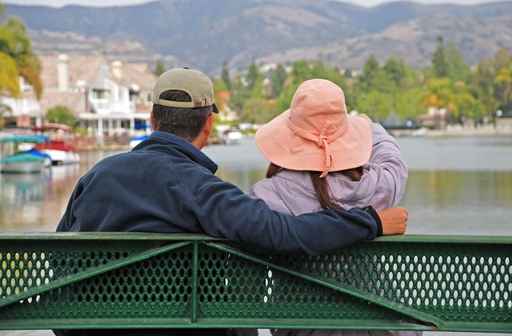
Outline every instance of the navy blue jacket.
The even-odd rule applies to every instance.
[[[80,179],[70,199],[65,213],[58,226],[58,231],[80,231],[186,233],[201,233],[224,238],[269,252],[304,252],[310,254],[317,254],[345,246],[362,240],[375,238],[381,231],[380,219],[372,208],[345,211],[329,210],[295,217],[271,211],[263,201],[250,198],[234,185],[223,181],[214,175],[218,167],[207,156],[183,139],[166,132],[154,132],[149,138],[131,151],[106,158],[99,162],[84,176]]]

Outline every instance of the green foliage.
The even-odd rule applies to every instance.
[[[380,66],[376,58],[372,54],[363,67],[363,71],[359,80],[360,85],[363,90],[368,91],[372,90],[375,86],[376,79],[380,72]]]
[[[438,37],[438,44],[432,58],[432,63],[434,75],[439,78],[446,77],[455,81],[462,80],[464,81],[468,79],[470,72],[469,66],[465,62],[462,55],[456,46],[452,43],[450,43],[446,46],[442,37]]]
[[[224,83],[225,87],[229,90],[231,90],[231,80],[229,72],[228,63],[224,61],[222,69],[221,78]]]
[[[76,126],[77,120],[72,111],[68,107],[59,105],[51,108],[47,111],[46,118],[48,122],[55,123],[64,124],[72,127]]]
[[[285,68],[280,64],[279,64],[276,69],[271,72],[271,76],[272,94],[271,93],[273,99],[279,96],[283,90],[287,78],[287,74]]]
[[[433,69],[435,76],[440,77],[448,77],[448,61],[446,56],[446,52],[444,43],[444,39],[442,37],[438,37],[437,43],[437,47],[433,54],[432,59],[432,63]]]
[[[359,98],[358,96],[357,103],[357,111],[367,115],[374,120],[382,120],[386,118],[393,110],[393,100],[391,95],[374,90],[366,93],[362,93]]]
[[[268,100],[260,98],[249,98],[246,102],[242,111],[241,120],[252,123],[261,124],[266,122],[275,117],[279,112],[276,107],[276,103],[272,100]]]
[[[8,56],[16,63],[16,74],[24,78],[33,88],[38,98],[41,98],[43,87],[40,75],[41,73],[41,65],[39,59],[34,53],[32,49],[31,41],[24,25],[19,19],[13,18],[9,18],[6,23],[0,26],[0,53]],[[15,74],[11,70],[10,74]]]
[[[159,76],[163,74],[166,70],[166,66],[165,65],[161,60],[157,60],[156,65],[155,63],[155,68],[153,72],[156,75],[154,76]]]
[[[378,121],[383,121],[394,115],[402,120],[414,119],[426,113],[429,108],[447,109],[451,122],[460,122],[468,118],[479,119],[485,116],[494,116],[496,109],[512,109],[512,54],[507,50],[500,50],[493,59],[482,61],[472,72],[453,43],[446,43],[440,38],[432,59],[432,67],[420,70],[414,69],[398,58],[392,57],[381,66],[375,57],[371,56],[364,65],[360,76],[350,78],[351,72],[341,72],[336,68],[317,61],[298,61],[293,63],[289,73],[280,64],[275,70],[263,74],[253,62],[244,75],[239,75],[232,80],[230,107],[239,112],[242,121],[261,123],[269,120],[277,114],[289,109],[291,101],[298,86],[306,80],[320,78],[331,80],[344,90],[349,110],[356,110],[369,116]]]
[[[10,96],[16,97],[20,95],[20,90],[19,79],[18,81],[19,76],[15,61],[8,55],[0,51],[0,95],[3,94]]]
[[[302,61],[297,61],[292,66],[292,70],[285,82],[283,89],[277,99],[277,105],[278,109],[283,111],[289,108],[291,101],[296,90],[300,84],[307,80],[314,79],[325,79],[333,82],[343,88],[347,86],[345,78],[338,69],[329,66],[317,61],[312,62]]]
[[[257,65],[253,62],[249,67],[248,72],[245,78],[247,87],[251,92],[252,90],[262,78],[262,76]]]

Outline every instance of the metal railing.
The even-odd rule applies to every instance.
[[[29,329],[58,329],[191,328],[266,328],[477,331],[482,332],[512,332],[512,237],[407,236],[382,238],[320,256],[292,255],[263,255],[246,252],[224,241],[195,235],[81,233],[77,234],[46,234],[0,235],[0,330]]]

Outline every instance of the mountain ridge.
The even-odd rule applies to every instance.
[[[91,7],[72,5],[57,8],[48,6],[6,5],[7,13],[21,18],[28,26],[33,36],[37,36],[36,50],[44,52],[55,51],[71,51],[75,48],[87,49],[88,44],[82,41],[95,40],[97,45],[104,45],[106,50],[121,41],[127,45],[137,46],[136,57],[152,59],[166,57],[180,63],[196,66],[211,73],[217,71],[224,61],[232,62],[232,66],[241,67],[256,59],[272,59],[274,55],[284,55],[288,52],[315,49],[318,54],[336,44],[343,45],[347,40],[356,39],[370,41],[394,27],[395,31],[408,29],[415,21],[419,39],[423,33],[430,37],[433,29],[441,35],[454,36],[453,29],[457,29],[454,39],[468,61],[474,62],[488,54],[469,49],[473,45],[481,45],[482,36],[492,31],[500,38],[491,38],[483,47],[494,50],[499,47],[512,48],[508,27],[499,27],[497,34],[493,24],[509,23],[512,12],[512,2],[505,1],[475,5],[458,5],[422,4],[404,1],[383,4],[373,7],[365,7],[339,1],[329,0],[312,1],[308,0],[219,0],[213,3],[207,0],[170,0],[125,6],[105,7]],[[432,46],[418,40],[410,40],[404,48],[427,48],[409,63],[415,65],[424,65]],[[362,51],[346,57],[365,57],[372,53],[373,46],[360,44]],[[471,26],[472,19],[483,31],[475,31]],[[327,61],[335,62],[336,57],[326,57]],[[390,53],[376,52],[384,57]],[[398,53],[406,59],[408,53]],[[359,65],[349,59],[348,64]],[[146,56],[140,49],[147,49]]]

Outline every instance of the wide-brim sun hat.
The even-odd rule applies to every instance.
[[[278,166],[289,170],[322,172],[322,178],[330,172],[340,171],[359,167],[369,162],[372,151],[372,130],[371,121],[364,116],[348,116],[343,90],[331,81],[320,79],[312,79],[301,84],[295,93],[290,108],[260,128],[256,134],[256,144],[267,160]]]

